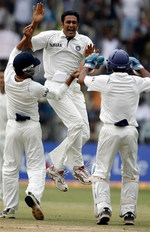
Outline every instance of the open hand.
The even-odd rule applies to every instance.
[[[41,3],[40,1],[38,4],[37,2],[36,8],[34,4],[33,9],[33,19],[34,23],[40,23],[42,20],[44,16],[45,11],[43,5],[42,1]]]
[[[98,49],[95,51],[95,45],[92,44],[88,45],[88,46],[85,50],[85,54],[84,52],[85,57],[86,57],[95,52],[96,53],[99,53],[99,49]]]

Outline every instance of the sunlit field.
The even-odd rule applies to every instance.
[[[120,188],[111,187],[111,197],[112,201],[113,213],[109,225],[104,226],[96,225],[96,220],[94,216],[93,209],[93,200],[92,195],[91,186],[84,186],[80,184],[76,185],[68,182],[69,188],[69,192],[61,192],[55,188],[53,182],[48,181],[46,185],[45,191],[41,202],[41,206],[45,217],[45,221],[38,221],[34,219],[31,212],[31,208],[27,207],[24,201],[25,195],[25,189],[28,182],[20,183],[20,204],[19,209],[16,213],[16,219],[0,219],[0,231],[22,231],[20,232],[29,231],[59,231],[63,232],[68,231],[94,231],[109,231],[113,232],[118,231],[118,232],[123,231],[150,231],[150,190],[146,189],[140,189],[139,193],[137,213],[137,217],[134,226],[123,226],[123,220],[119,216],[120,192]],[[0,207],[2,211],[3,206],[3,202],[0,202]]]

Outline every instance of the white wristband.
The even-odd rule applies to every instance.
[[[83,67],[91,68],[91,64],[85,63]]]

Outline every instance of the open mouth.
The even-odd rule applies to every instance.
[[[75,32],[75,31],[70,29],[69,30],[68,28],[67,33],[71,35],[76,33]]]

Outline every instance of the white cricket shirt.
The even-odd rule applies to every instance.
[[[150,90],[150,78],[143,78],[131,75],[129,75],[126,73],[114,73],[110,75],[86,76],[84,81],[89,91],[97,91],[101,93],[101,107],[100,118],[103,123],[109,123],[113,124],[121,120],[126,119],[128,120],[129,125],[138,126],[136,119],[136,113],[138,105],[140,93],[146,91],[144,92],[149,92]]]
[[[22,52],[16,48],[14,48],[10,55],[9,61],[5,71],[4,77],[5,81],[5,88],[7,96],[7,107],[8,119],[15,119],[16,117],[16,113],[17,113],[24,116],[30,116],[31,119],[35,121],[39,121],[38,102],[39,98],[47,96],[47,98],[54,98],[59,99],[65,92],[68,87],[65,83],[59,88],[61,89],[55,90],[49,89],[42,85],[34,81],[30,78],[28,78],[21,82],[16,82],[15,79],[15,72],[13,68],[13,61],[16,55]]]
[[[66,36],[63,32],[63,30],[59,31],[60,30],[51,30],[49,31],[41,32],[41,33],[33,37],[32,40],[33,51],[39,50],[40,49],[44,49],[43,52],[43,62],[45,73],[45,78],[47,79],[51,79],[57,71],[65,72],[68,76],[69,75],[74,71],[79,68],[79,66],[81,62],[84,57],[84,54],[85,50],[89,44],[93,44],[91,40],[86,36],[79,34],[76,31],[76,36],[68,42],[66,38]]]

